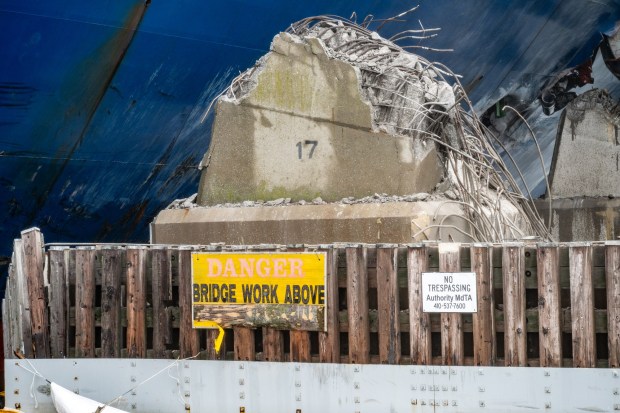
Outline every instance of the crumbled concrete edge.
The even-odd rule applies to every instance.
[[[258,77],[263,70],[266,62],[273,53],[285,54],[285,43],[302,44],[315,54],[347,63],[352,67],[358,78],[357,84],[362,98],[370,106],[373,131],[399,136],[425,137],[425,132],[434,117],[432,107],[440,107],[445,111],[454,111],[456,94],[452,86],[442,78],[442,72],[419,56],[403,49],[393,42],[382,37],[377,32],[361,33],[350,26],[343,25],[341,21],[328,21],[315,25],[298,34],[284,32],[276,35],[272,41],[269,52],[260,58],[253,67],[244,72],[233,81],[227,92],[219,99],[237,104],[241,103],[257,86]],[[360,49],[357,45],[359,41],[365,42],[365,46]],[[331,30],[325,30],[326,24]]]
[[[433,194],[425,193],[420,193],[401,196],[375,193],[374,195],[361,198],[348,197],[334,202],[326,202],[320,197],[309,200],[292,201],[291,198],[281,198],[269,201],[264,201],[260,200],[254,201],[249,200],[237,203],[226,203],[209,206],[203,206],[196,204],[196,194],[184,199],[178,199],[172,202],[166,209],[216,208],[266,207],[267,206],[320,205],[332,204],[339,205],[368,204],[375,203],[406,202],[419,202],[441,200],[458,200],[455,191],[449,190],[443,193],[437,193]]]

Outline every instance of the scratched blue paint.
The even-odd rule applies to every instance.
[[[334,14],[349,17],[354,10],[361,21],[370,12],[378,18],[390,17],[418,3],[410,1],[256,1],[242,0],[219,2],[191,0],[164,1],[153,0],[147,8],[138,29],[120,63],[104,85],[101,55],[110,52],[109,45],[141,2],[55,0],[47,1],[0,0],[0,165],[0,254],[9,254],[12,239],[28,226],[40,226],[48,241],[147,241],[148,225],[156,213],[174,199],[195,193],[199,174],[195,168],[209,144],[210,121],[199,122],[209,102],[238,73],[251,65],[268,50],[272,37],[294,21],[311,15]],[[418,28],[418,18],[428,27],[441,27],[440,36],[423,44],[434,47],[455,49],[452,53],[420,52],[431,60],[440,60],[462,76],[463,85],[482,77],[470,94],[481,110],[507,93],[526,85],[528,99],[532,99],[552,72],[580,63],[588,57],[598,40],[599,32],[610,30],[620,17],[620,0],[604,2],[574,1],[422,0],[418,11],[407,17],[407,22],[385,26],[384,36],[409,28]],[[85,95],[104,86],[100,99]],[[93,114],[86,113],[90,104],[95,108]]]

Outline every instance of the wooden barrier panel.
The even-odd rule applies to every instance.
[[[583,244],[573,244],[569,248],[570,284],[572,329],[573,367],[596,367],[596,342],[594,318],[594,303],[592,277],[592,248],[589,243]]]
[[[560,298],[559,248],[556,244],[555,244],[539,244],[537,250],[538,303],[539,315],[539,331],[540,367],[561,367],[562,361],[561,325],[560,314],[561,307]]]
[[[15,242],[3,304],[4,350],[9,358],[14,349],[33,359],[48,350],[50,357],[141,357],[173,358],[197,356],[204,359],[223,359],[306,362],[405,363],[428,365],[491,365],[559,367],[563,366],[620,368],[620,241],[591,244],[573,243],[566,245],[509,243],[501,245],[474,244],[466,247],[457,244],[361,245],[305,247],[310,251],[326,251],[326,305],[320,329],[299,324],[287,327],[279,323],[256,328],[228,327],[219,353],[213,345],[219,334],[217,329],[197,330],[192,328],[191,250],[198,249],[209,251],[268,251],[301,250],[300,246],[224,247],[218,245],[198,247],[138,246],[48,247],[47,265],[38,270],[46,255],[35,257],[42,239],[33,229]],[[421,280],[423,272],[458,272],[471,269],[476,274],[477,312],[472,314],[440,313],[430,314],[422,312]],[[44,341],[37,327],[47,324],[48,338]]]
[[[502,254],[503,293],[504,307],[504,320],[505,366],[527,366],[527,356],[525,298],[524,247],[523,243],[516,243],[514,244],[504,244]]]

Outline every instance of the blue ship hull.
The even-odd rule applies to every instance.
[[[268,51],[271,38],[294,21],[311,15],[332,14],[348,17],[355,11],[359,21],[370,13],[378,19],[393,16],[417,4],[407,1],[352,0],[339,2],[234,0],[223,2],[189,0],[167,1],[106,1],[80,2],[73,0],[37,1],[0,0],[0,209],[0,254],[9,254],[12,241],[24,227],[39,226],[49,242],[147,241],[148,225],[158,211],[175,199],[196,193],[199,174],[197,165],[209,146],[210,120],[200,123],[210,101],[239,73]],[[470,88],[470,97],[481,112],[506,95],[515,95],[524,103],[535,102],[538,93],[553,74],[584,62],[592,53],[601,38],[600,33],[610,31],[620,18],[620,0],[476,1],[421,0],[419,9],[405,17],[405,22],[390,23],[381,30],[385,37],[409,28],[419,28],[419,20],[427,27],[441,27],[440,36],[424,43],[428,47],[455,49],[448,53],[421,51],[429,60],[438,60],[463,76],[462,83]],[[618,80],[612,77],[604,85],[618,96]],[[532,174],[534,180],[543,178],[539,171]]]

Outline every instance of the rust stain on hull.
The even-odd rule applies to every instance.
[[[83,142],[92,121],[102,101],[128,50],[147,9],[149,2],[139,2],[131,8],[123,25],[111,38],[97,49],[68,75],[64,86],[60,92],[63,99],[73,102],[69,107],[53,108],[39,121],[35,135],[45,139],[49,134],[49,125],[58,124],[58,119],[63,119],[51,139],[59,141],[60,145],[56,150],[54,158],[47,173],[38,175],[33,184],[35,205],[28,215],[31,223],[35,218],[38,210],[44,206],[49,196],[73,155]]]

